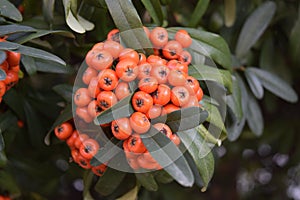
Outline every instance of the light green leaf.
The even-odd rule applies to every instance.
[[[230,50],[227,43],[226,42],[222,37],[216,34],[209,32],[195,29],[191,28],[174,27],[166,29],[170,32],[170,35],[174,35],[177,31],[181,29],[185,29],[190,35],[192,37],[193,41],[190,47],[188,48],[206,56],[212,59],[216,62],[222,66],[227,69],[232,70],[231,59],[231,55]]]
[[[34,39],[50,34],[56,34],[64,36],[64,37],[75,38],[75,37],[72,33],[68,31],[58,30],[38,30],[34,33],[32,33],[23,37],[18,38],[15,42],[20,43],[18,44],[22,44]]]
[[[178,135],[192,157],[198,169],[203,182],[205,188],[207,187],[212,177],[214,170],[214,159],[211,150],[203,139],[198,133],[196,129],[189,129],[191,130],[181,131],[183,132],[178,132]]]
[[[7,79],[6,78],[6,72],[2,69],[0,69],[0,81],[3,80]]]
[[[7,0],[1,0],[0,7],[0,16],[1,16],[11,19],[15,21],[20,22],[23,20],[22,16],[18,9],[11,3]]]
[[[20,25],[14,24],[10,25],[1,25],[0,28],[0,36],[3,36],[15,33],[30,32],[36,32],[36,29],[32,28],[32,27]]]
[[[236,47],[235,52],[238,58],[242,58],[247,54],[250,49],[257,41],[266,29],[274,15],[276,10],[276,5],[273,1],[268,1],[260,5],[247,19],[241,30]]]
[[[91,196],[90,191],[90,187],[91,187],[94,175],[92,171],[90,169],[89,171],[85,171],[83,178],[84,187],[83,194],[83,199],[86,200],[93,200],[95,199]]]
[[[227,27],[231,27],[234,23],[236,18],[236,0],[225,0],[225,13],[224,11],[225,24]]]
[[[74,31],[78,33],[85,33],[85,30],[83,26],[82,26],[74,15],[72,9],[72,0],[63,0],[63,2],[65,10],[65,16],[67,25]],[[74,5],[73,6],[74,8]]]
[[[26,71],[30,76],[36,74],[37,70],[37,69],[34,58],[28,56],[22,55],[21,60],[22,63]]]
[[[127,193],[121,197],[120,197],[115,200],[137,200],[138,192],[138,188],[137,186],[135,187]]]
[[[86,31],[90,31],[94,29],[95,25],[91,22],[82,17],[83,16],[77,15],[77,19],[78,21],[81,25]]]
[[[252,96],[254,95],[249,94],[248,97],[247,108],[247,112],[245,113],[247,122],[252,132],[257,136],[261,136],[262,132],[263,132],[264,124],[263,118],[260,107],[259,106],[256,99]]]
[[[262,98],[264,94],[264,92],[263,87],[261,82],[256,75],[252,72],[248,70],[248,67],[245,71],[245,76],[247,80],[251,90],[254,95],[257,99],[262,99]]]
[[[162,7],[159,0],[141,0],[141,2],[142,2],[149,13],[151,17],[156,25],[161,26],[163,23],[163,16]]]
[[[207,9],[210,2],[210,0],[198,0],[198,2],[195,9],[194,9],[189,22],[188,26],[191,27],[197,27],[197,26],[199,23],[202,17]]]
[[[189,68],[189,75],[192,76],[198,80],[209,81],[213,81],[218,83],[226,87],[229,92],[230,93],[231,93],[233,88],[232,83],[231,73],[229,71],[225,70],[218,69],[218,68],[205,65],[190,65]]]
[[[120,37],[127,47],[134,49],[138,51],[143,52],[149,55],[153,53],[152,46],[149,40],[144,31],[142,22],[135,8],[130,0],[117,1],[105,0],[111,15],[115,24],[120,31]]]
[[[158,190],[158,186],[155,180],[153,175],[150,173],[136,173],[135,175],[140,184],[148,190],[151,191],[156,191]]]
[[[298,101],[298,96],[297,94],[290,85],[289,86],[286,82],[276,75],[267,71],[257,68],[249,67],[248,70],[255,74],[259,79],[264,87],[271,92],[277,96],[289,102],[294,103]]]

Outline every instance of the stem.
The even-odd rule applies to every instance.
[[[215,138],[201,123],[201,125],[196,128],[196,129],[201,135],[204,139],[205,140],[211,143],[216,144],[219,146],[221,146],[222,142],[222,140]]]

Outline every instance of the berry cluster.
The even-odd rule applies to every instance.
[[[7,51],[6,52],[6,60],[3,61],[0,65],[0,69],[2,69],[6,74],[6,79],[1,81],[0,82],[0,104],[2,100],[2,98],[6,92],[7,91],[11,88],[19,81],[19,77],[18,74],[20,70],[20,65],[19,67],[20,62],[21,54],[17,52]],[[0,39],[0,43],[1,42],[5,41],[5,39]]]
[[[90,161],[100,148],[99,144],[96,140],[91,138],[86,134],[80,134],[74,127],[73,123],[71,122],[65,122],[55,128],[54,132],[57,138],[61,140],[66,142],[69,147],[71,151],[72,160],[80,166],[85,169],[90,169],[98,176],[102,176],[105,171],[107,167],[104,163],[98,166],[92,166],[90,165]]]
[[[122,118],[112,121],[110,125],[113,136],[119,140],[123,140],[123,146],[128,162],[133,169],[145,168],[146,169],[161,169],[159,165],[151,156],[144,145],[140,136],[148,131],[151,126],[151,119],[164,115],[182,108],[199,106],[199,101],[202,99],[203,93],[198,81],[193,77],[188,75],[188,67],[191,62],[192,58],[190,53],[183,49],[191,46],[192,40],[188,33],[184,30],[177,31],[173,40],[169,40],[168,33],[165,28],[159,27],[154,28],[151,32],[148,28],[144,27],[144,31],[149,38],[153,46],[154,54],[147,57],[143,54],[129,48],[124,48],[119,41],[119,30],[115,29],[108,33],[107,41],[96,43],[87,54],[85,60],[88,67],[82,76],[82,80],[86,87],[79,88],[74,95],[74,102],[76,106],[76,115],[87,123],[91,123],[95,117],[132,93],[131,104],[135,112],[129,117]],[[178,146],[180,142],[180,138],[165,124],[159,123],[152,126],[164,134]],[[131,83],[137,84],[137,89],[130,88]]]

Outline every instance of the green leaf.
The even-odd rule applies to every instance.
[[[236,0],[225,0],[225,13],[224,11],[225,24],[227,27],[231,27],[234,23],[236,18]]]
[[[2,131],[0,128],[0,153],[4,150],[5,146],[4,140],[2,135]],[[0,162],[1,162],[1,161],[0,160]]]
[[[90,31],[94,29],[95,25],[91,22],[82,17],[83,16],[77,15],[77,19],[78,21],[81,25],[86,31]]]
[[[63,0],[63,2],[65,10],[65,16],[67,25],[74,31],[81,34],[86,32],[84,28],[79,22],[75,16],[74,16],[72,8],[71,10],[72,4],[72,0]]]
[[[95,190],[102,195],[105,196],[112,194],[118,187],[124,178],[125,178],[126,174],[125,172],[119,171],[112,168],[107,168],[107,169],[103,175],[98,181],[95,186]]]
[[[97,125],[101,124],[105,124],[117,119],[130,116],[134,111],[132,106],[131,103],[131,99],[133,95],[133,93],[130,95],[129,95],[110,108],[104,111],[99,115],[97,117],[94,121],[95,124]]]
[[[138,193],[138,188],[137,186],[135,187],[127,193],[124,195],[116,199],[117,200],[137,200],[138,198],[137,199]]]
[[[6,112],[1,114],[0,117],[0,133],[2,133],[6,131],[9,127],[13,126],[14,122],[15,124],[17,123],[17,119],[15,115],[10,111],[6,111]]]
[[[66,108],[59,114],[58,118],[57,118],[48,132],[45,138],[44,139],[45,144],[50,145],[50,135],[52,131],[53,131],[55,127],[73,118],[72,107],[72,105],[71,104],[67,104]]]
[[[261,82],[264,87],[271,92],[277,96],[289,102],[294,103],[298,101],[298,97],[297,93],[293,90],[291,86],[289,86],[286,82],[276,75],[267,71],[261,69],[250,67],[249,66],[248,70],[255,74]]]
[[[21,192],[16,181],[12,175],[10,174],[5,170],[0,170],[0,188],[7,191],[11,194],[18,196],[20,196]]]
[[[151,17],[156,25],[161,26],[163,23],[163,16],[162,7],[159,0],[141,0],[141,2],[142,2],[149,13]]]
[[[6,78],[6,72],[2,69],[0,69],[0,81],[3,80],[7,79]]]
[[[207,9],[210,2],[210,0],[199,0],[197,4],[195,9],[194,9],[188,25],[190,27],[192,27],[196,28],[205,12]]]
[[[64,84],[61,84],[57,85],[52,88],[55,92],[61,96],[68,102],[72,102],[73,87],[72,85]]]
[[[261,82],[257,76],[247,68],[245,71],[245,76],[247,80],[251,90],[254,95],[257,99],[262,99],[262,98],[264,94],[263,87]]]
[[[19,48],[20,46],[20,45],[15,43],[4,41],[6,42],[0,42],[0,50],[14,50]]]
[[[248,97],[247,108],[247,112],[245,113],[247,122],[252,132],[257,136],[261,136],[263,132],[264,124],[263,116],[262,115],[261,110],[256,100],[253,96],[254,95],[249,94]]]
[[[36,30],[36,32],[28,34],[28,35],[18,38],[17,38],[15,42],[22,44],[34,39],[47,35],[52,34],[56,34],[61,35],[65,37],[72,38],[74,39],[76,37],[71,32],[62,30]]]
[[[6,166],[8,160],[6,155],[4,151],[0,151],[0,167],[2,168]],[[1,136],[1,132],[0,134]],[[3,144],[4,146],[4,143]]]
[[[1,16],[11,19],[15,21],[20,22],[23,20],[22,16],[18,9],[11,3],[7,0],[1,0],[0,7],[0,16]]]
[[[90,193],[90,190],[92,183],[94,175],[92,171],[90,169],[89,171],[85,171],[83,178],[84,187],[83,194],[83,199],[86,200],[93,200],[93,199]]]
[[[156,191],[158,190],[158,186],[155,180],[153,175],[150,173],[136,173],[135,175],[140,184],[145,188],[150,191]]]
[[[276,5],[273,1],[268,1],[260,5],[247,19],[245,23],[242,28],[241,32],[238,39],[235,51],[238,58],[242,58],[247,54],[250,49],[257,41],[266,29],[274,15],[276,10]]]
[[[142,23],[137,12],[135,8],[130,0],[118,1],[105,0],[107,6],[115,24],[120,31],[120,37],[127,47],[143,52],[149,55],[153,53],[152,46],[149,40],[144,31]]]
[[[204,122],[205,120],[208,116],[208,112],[199,107],[187,107],[189,108],[184,108],[170,113],[166,115],[152,119],[151,122],[153,124],[159,123],[159,122],[167,124],[170,127],[173,132],[181,131],[193,128]]]
[[[34,58],[27,56],[23,55],[22,54],[21,61],[26,71],[29,75],[33,75],[36,74],[37,70],[37,68]]]
[[[178,132],[178,135],[190,154],[193,158],[198,169],[201,177],[203,181],[205,189],[207,187],[212,177],[214,170],[214,159],[210,149],[207,145],[205,141],[198,133],[196,129],[189,129],[191,130],[181,131],[183,132]]]
[[[158,182],[166,184],[172,182],[174,179],[164,170],[158,170],[160,171],[155,171],[154,174],[155,174],[155,178]]]
[[[11,90],[6,91],[6,93],[3,97],[3,99],[6,105],[8,105],[11,110],[17,114],[20,119],[25,120],[25,115],[23,105],[23,96],[22,96],[13,88],[9,89]]]
[[[194,182],[194,177],[192,172],[186,160],[183,156],[181,152],[174,143],[170,141],[168,137],[157,130],[151,126],[149,133],[141,135],[142,140],[146,147],[149,152],[152,156],[164,169],[166,171],[180,184],[185,187],[191,187]]]
[[[227,104],[235,114],[239,120],[240,119],[241,119],[243,115],[242,103],[241,92],[240,86],[238,82],[236,77],[234,76],[232,76],[233,84],[233,90],[231,95],[227,96]]]
[[[74,72],[74,69],[68,66],[63,65],[59,63],[56,63],[50,62],[46,60],[36,60],[35,64],[36,62],[37,71],[51,73],[71,74]]]
[[[55,4],[55,0],[43,0],[43,14],[46,22],[50,24],[54,23],[53,22],[53,17],[54,19],[53,15]]]
[[[218,69],[218,68],[205,65],[190,65],[189,68],[189,75],[192,76],[198,80],[209,81],[213,81],[225,86],[229,92],[230,93],[234,92],[233,91],[232,80],[231,74],[229,71],[225,70]]]
[[[36,32],[36,29],[33,28],[29,26],[26,26],[13,24],[11,25],[1,25],[0,28],[0,36],[3,36],[16,33],[29,32]]]
[[[300,51],[300,41],[299,37],[300,33],[300,13],[298,17],[298,18],[295,23],[294,27],[292,29],[290,34],[289,41],[291,51],[291,55],[294,61],[298,61],[299,64],[300,62],[300,57],[299,59]]]
[[[226,41],[220,36],[216,34],[209,32],[195,29],[191,28],[173,27],[172,28],[168,28],[167,30],[174,35],[177,31],[181,29],[185,29],[189,33],[193,40],[192,45],[188,48],[206,56],[213,59],[216,62],[225,68],[229,70],[232,70],[231,59],[231,55],[230,50]]]
[[[6,52],[1,50],[0,51],[0,64],[1,64],[6,60],[7,56]]]

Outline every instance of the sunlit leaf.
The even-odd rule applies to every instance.
[[[199,0],[191,16],[191,18],[188,25],[190,27],[197,27],[197,26],[199,23],[202,17],[207,9],[210,2],[210,0]]]
[[[37,30],[33,28],[32,27],[20,25],[14,24],[10,25],[1,25],[0,28],[0,36],[3,36],[15,33],[26,32],[34,32]]]
[[[263,99],[262,98],[264,94],[264,92],[263,87],[261,82],[256,75],[252,72],[248,70],[248,67],[245,71],[245,76],[247,80],[251,90],[255,97],[259,99]]]
[[[264,70],[257,68],[249,67],[248,70],[255,74],[259,79],[264,87],[271,92],[277,96],[289,102],[293,103],[298,101],[298,96],[297,94],[290,85],[289,86],[286,82],[276,75],[265,70]]]
[[[17,8],[11,3],[7,0],[1,0],[0,7],[0,16],[1,16],[14,20],[18,22],[21,22],[23,19],[21,14]]]
[[[91,22],[82,17],[83,16],[77,15],[77,19],[78,21],[81,25],[86,31],[90,31],[94,29],[95,25]]]
[[[141,135],[142,140],[146,147],[149,152],[152,156],[164,169],[166,171],[179,183],[183,186],[187,187],[191,187],[194,182],[194,177],[192,172],[187,162],[180,151],[173,142],[170,141],[170,139],[160,132],[155,129],[152,126],[150,130],[147,134]]]
[[[237,57],[241,58],[245,56],[250,49],[257,41],[266,29],[274,15],[276,10],[276,4],[272,1],[267,1],[259,6],[247,19],[245,23],[242,28],[241,32],[239,36],[235,51]]]

